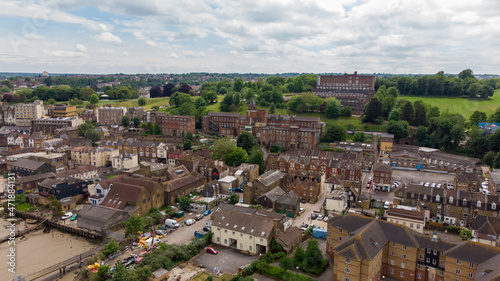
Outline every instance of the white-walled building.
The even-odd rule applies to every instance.
[[[425,224],[429,219],[430,214],[429,210],[424,210],[417,207],[404,206],[398,205],[400,206],[390,206],[387,212],[387,221],[403,225],[408,227],[418,232],[423,233]]]

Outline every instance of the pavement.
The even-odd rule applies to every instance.
[[[305,209],[305,212],[299,216],[295,218],[295,219],[292,224],[294,226],[300,227],[303,223],[310,225],[312,222],[315,226],[320,227],[326,229],[327,225],[325,221],[313,220],[312,221],[311,216],[313,213],[324,215],[323,207],[323,203],[324,203],[325,198],[323,195],[315,204],[307,203],[302,203],[301,202],[300,207]]]
[[[200,266],[206,267],[207,273],[213,274],[215,269],[221,273],[227,273],[232,274],[236,273],[241,266],[251,263],[253,260],[258,259],[258,255],[247,255],[242,253],[238,250],[213,244],[215,245],[210,245],[219,252],[217,255],[211,254],[204,251],[192,259],[191,258],[190,263]]]
[[[198,230],[202,230],[205,225],[205,222],[209,220],[209,216],[204,216],[202,220],[197,221],[192,225],[189,226],[184,223],[189,219],[194,219],[197,213],[191,213],[185,212],[185,218],[181,221],[179,223],[180,226],[175,231],[164,236],[160,240],[168,244],[189,244],[195,237],[194,232]]]

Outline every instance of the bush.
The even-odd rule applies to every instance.
[[[276,253],[275,253],[272,255],[274,259],[274,260],[278,260],[287,255],[283,252],[278,252]]]
[[[311,281],[316,280],[312,278],[302,274],[298,274],[298,275],[294,272],[289,271],[287,270],[285,271],[278,267],[262,263],[262,274],[268,276],[275,278],[279,280],[290,281],[296,281],[294,280],[303,281]],[[258,269],[254,270],[257,272],[260,270],[258,263],[257,266]]]

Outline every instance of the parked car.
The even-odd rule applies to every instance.
[[[77,220],[77,214],[74,214],[70,219],[70,221],[74,221]]]
[[[165,225],[168,227],[175,228],[179,227],[179,225],[177,221],[172,219],[166,219],[165,221]]]
[[[209,226],[205,226],[204,228],[203,226],[203,231],[207,232],[211,231],[211,227]]]
[[[205,216],[202,214],[198,214],[195,216],[195,220],[200,220]]]
[[[300,208],[299,210],[302,214],[303,212],[304,214],[305,210],[304,208]]]
[[[438,185],[435,187],[440,188],[442,187],[442,184],[436,184]]]
[[[388,209],[389,207],[389,203],[390,205],[389,201],[385,201],[384,205],[384,209]]]
[[[369,183],[367,183],[366,186],[367,189],[370,189],[371,184]]]
[[[218,254],[218,251],[211,247],[207,247],[209,248],[206,248],[206,252],[210,253],[215,255]]]
[[[325,215],[320,215],[316,218],[319,220],[323,220],[324,216]]]
[[[300,230],[304,232],[307,230],[307,227],[301,227]]]
[[[202,214],[205,216],[209,215],[210,213],[211,215],[211,211],[212,210],[208,209]]]
[[[96,182],[101,181],[101,178],[98,178],[95,180]]]
[[[73,215],[73,213],[72,212],[68,212],[62,216],[61,219],[64,220],[71,218]]]
[[[394,181],[394,184],[398,186],[398,187],[402,184],[398,181]]]
[[[308,224],[304,223],[300,226],[302,227],[307,228],[310,226]]]
[[[88,181],[89,184],[93,184],[95,182],[91,179],[89,180]]]
[[[431,187],[435,188],[433,187],[436,187],[436,183],[432,183],[431,186]]]
[[[195,222],[195,220],[193,219],[189,219],[187,220],[186,220],[185,224],[189,226],[190,225],[194,224]]]
[[[428,183],[427,181],[425,184],[426,187],[429,187],[430,185],[429,181]]]
[[[314,220],[318,218],[318,215],[316,214],[312,214],[311,216],[311,220],[312,219]]]
[[[302,199],[304,198],[300,199],[300,203],[306,204],[305,203],[307,202],[306,199]]]

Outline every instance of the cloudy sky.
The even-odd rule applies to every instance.
[[[500,73],[500,0],[361,0],[97,0],[0,0],[0,71],[18,72],[87,73],[150,73],[227,72],[279,73],[288,72],[338,72],[435,73],[442,70],[448,73],[456,73],[469,67],[476,73]]]

